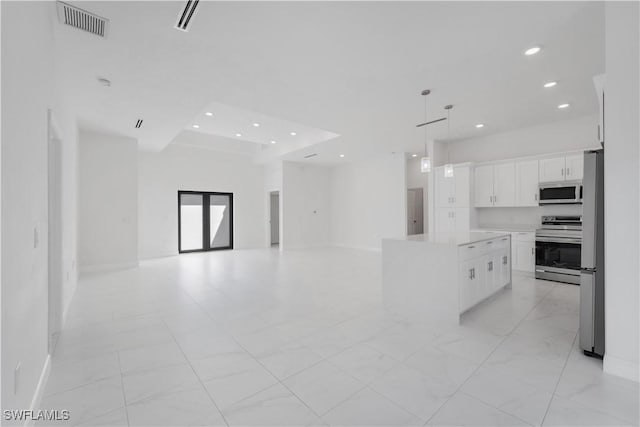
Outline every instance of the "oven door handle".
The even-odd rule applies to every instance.
[[[571,243],[580,244],[582,243],[582,239],[578,238],[573,238],[551,237],[543,237],[539,236],[535,238],[536,242],[541,242],[562,243]]]

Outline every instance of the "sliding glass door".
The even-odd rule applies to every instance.
[[[185,191],[178,191],[178,244],[180,253],[226,249],[233,249],[233,193]]]

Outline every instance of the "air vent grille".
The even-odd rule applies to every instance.
[[[140,128],[141,128],[143,121],[142,119],[138,119],[136,123],[135,128],[139,129]]]
[[[311,158],[317,156],[318,154],[316,153],[312,153],[314,154],[310,154],[303,157],[306,159]]]
[[[189,27],[197,6],[200,0],[188,0],[184,8],[180,14],[179,14],[177,22],[175,26],[176,29],[186,32],[189,30]]]
[[[63,2],[57,1],[57,7],[59,22],[101,37],[106,37],[108,28],[109,21],[107,19],[91,13],[79,8]]]

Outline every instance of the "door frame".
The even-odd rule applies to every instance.
[[[184,190],[178,190],[177,202],[178,214],[178,254],[210,251],[234,249],[234,211],[233,207],[234,201],[234,194],[231,192],[216,192],[206,191]],[[193,194],[202,195],[203,199],[202,211],[203,215],[203,247],[199,249],[181,250],[181,194]],[[229,246],[210,248],[210,204],[209,195],[229,196]]]

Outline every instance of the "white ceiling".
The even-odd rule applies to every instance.
[[[429,99],[429,119],[444,116],[444,104],[454,104],[448,138],[446,122],[429,128],[429,138],[461,139],[590,114],[598,110],[591,77],[604,71],[604,3],[598,2],[201,2],[188,34],[172,28],[184,2],[115,2],[72,2],[78,6],[111,19],[107,40],[55,24],[57,68],[65,92],[79,113],[82,126],[138,137],[142,149],[159,150],[198,120],[209,107],[220,105],[290,124],[298,123],[320,132],[327,130],[341,136],[309,147],[304,144],[258,151],[258,159],[266,160],[273,155],[292,160],[300,159],[311,151],[318,153],[313,162],[334,163],[384,151],[418,151],[425,135],[415,125],[424,120],[423,88],[433,89]],[[231,121],[197,129],[225,137],[241,123]],[[262,143],[272,138],[266,128],[244,130],[242,140]],[[543,45],[542,53],[527,58],[521,52],[531,45]],[[99,75],[113,81],[108,89],[95,82]],[[542,84],[552,79],[560,83],[553,89],[542,89]],[[142,129],[133,129],[137,118],[145,119]],[[568,101],[572,107],[560,111],[555,106]],[[478,121],[487,124],[481,131],[474,127]]]

